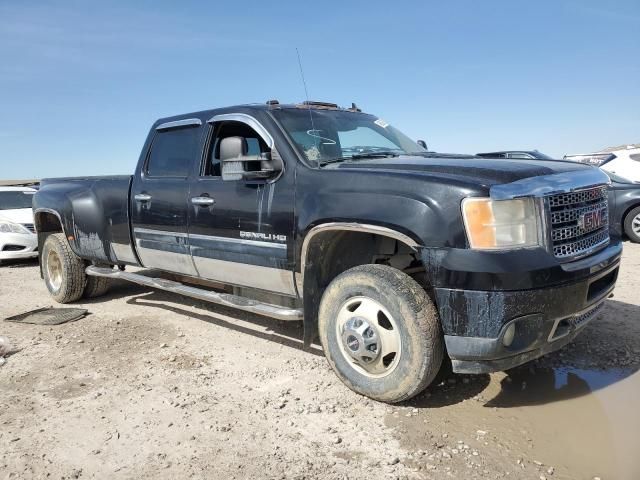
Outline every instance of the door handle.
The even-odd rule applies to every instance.
[[[146,202],[150,201],[152,197],[150,195],[146,194],[136,194],[134,197],[135,200],[139,202]]]
[[[190,202],[194,205],[203,206],[209,206],[213,205],[215,202],[214,198],[201,196],[199,197],[192,197]]]

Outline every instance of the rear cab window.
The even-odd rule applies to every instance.
[[[146,175],[153,177],[187,177],[190,171],[198,153],[199,139],[201,129],[194,126],[189,126],[185,127],[157,131],[153,140],[148,157],[145,170]]]

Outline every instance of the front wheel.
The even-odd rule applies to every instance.
[[[376,400],[393,403],[409,399],[420,392],[433,381],[442,363],[444,352],[443,340],[438,316],[435,307],[422,287],[413,279],[399,270],[384,265],[365,265],[351,268],[334,279],[323,294],[319,312],[319,334],[327,360],[340,379],[352,390]]]
[[[625,232],[631,241],[635,243],[640,243],[640,205],[630,211],[625,218],[624,224],[624,228]]]
[[[77,300],[82,296],[86,283],[86,276],[84,270],[84,264],[80,258],[72,251],[63,233],[50,234],[45,240],[41,260],[43,265],[42,270],[46,286],[53,299],[60,303],[69,303]]]

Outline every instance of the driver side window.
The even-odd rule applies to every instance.
[[[218,177],[222,176],[222,168],[221,146],[222,142],[225,138],[236,137],[240,137],[241,148],[243,149],[242,162],[246,171],[260,170],[260,162],[251,160],[260,160],[261,156],[269,152],[269,148],[260,137],[252,128],[245,124],[240,122],[223,122],[216,125],[213,131],[208,150],[203,175]]]

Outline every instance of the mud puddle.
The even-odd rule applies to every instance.
[[[428,478],[439,472],[472,478],[490,471],[502,471],[507,478],[612,479],[640,479],[640,372],[633,369],[592,370],[566,367],[556,368],[525,366],[506,373],[478,376],[454,376],[441,385],[432,388],[408,404],[387,416],[387,424],[396,428],[399,440],[408,451],[409,461]]]

